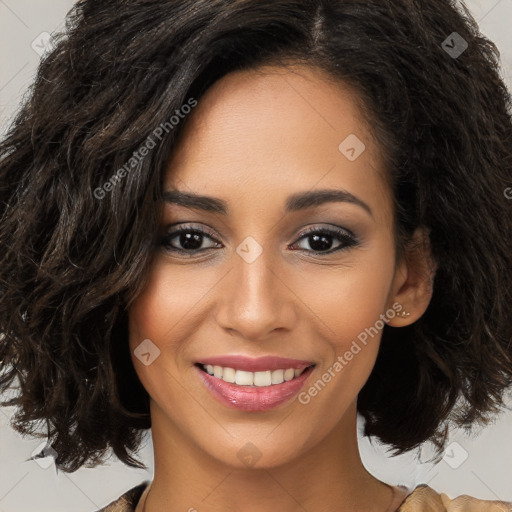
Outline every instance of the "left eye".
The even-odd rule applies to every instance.
[[[161,240],[161,244],[167,251],[172,252],[192,254],[223,246],[211,233],[202,229],[182,226],[177,229],[164,235]],[[358,241],[354,235],[348,231],[336,228],[315,228],[301,234],[297,242],[290,247],[298,246],[301,241],[307,240],[311,249],[304,248],[308,252],[312,252],[318,254],[328,254],[342,250],[345,250],[358,245]],[[208,239],[214,243],[206,248],[202,247],[203,242]],[[333,243],[333,239],[339,242],[337,247],[332,248]],[[175,244],[180,245],[177,248]]]
[[[313,252],[319,254],[330,254],[339,251],[346,250],[352,247],[357,246],[359,242],[353,234],[345,230],[334,228],[314,228],[302,234],[298,241],[307,240],[312,250],[307,252]],[[332,239],[339,240],[339,246],[332,248]]]

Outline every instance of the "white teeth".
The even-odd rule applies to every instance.
[[[235,383],[236,379],[236,371],[232,368],[223,368],[223,372],[222,379],[230,383]]]
[[[262,371],[260,372],[255,372],[254,375],[254,385],[257,386],[261,387],[266,386],[270,386],[272,382],[271,381],[271,371]]]
[[[279,384],[283,382],[284,382],[284,370],[280,369],[278,370],[274,370],[271,375],[271,383],[274,384]]]
[[[234,383],[238,385],[247,386],[267,387],[273,385],[289,381],[301,375],[306,369],[292,369],[294,368],[251,372],[238,370],[228,367],[223,367],[216,365],[202,365],[207,373],[225,381],[229,383]]]
[[[254,377],[254,376],[253,372],[250,372],[238,370],[236,372],[235,379],[235,383],[238,385],[253,385]]]
[[[295,369],[289,368],[291,369],[286,369],[284,372],[284,379],[285,381],[289,381],[293,379],[295,375],[294,370]]]

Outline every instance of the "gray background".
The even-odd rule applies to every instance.
[[[130,469],[111,457],[108,464],[92,469],[82,469],[72,474],[57,473],[51,457],[37,460],[27,460],[42,441],[38,439],[23,439],[7,425],[13,410],[0,407],[0,512],[70,512],[82,512],[93,511],[103,506],[140,481],[151,478],[153,465],[151,440],[149,434],[140,452],[140,456],[148,465],[148,471]],[[461,494],[468,494],[484,499],[499,499],[512,501],[512,393],[509,402],[511,410],[496,419],[495,423],[473,434],[472,439],[459,431],[453,431],[443,460],[436,466],[426,462],[431,452],[428,444],[422,447],[421,453],[414,452],[392,459],[386,454],[385,447],[370,443],[360,436],[360,447],[364,465],[377,477],[391,484],[402,483],[411,486],[424,482],[440,492],[445,492],[452,498]],[[73,2],[69,0],[0,0],[0,135],[4,133],[32,79],[48,34],[63,26],[64,18]],[[512,87],[512,0],[471,0],[465,3],[471,9],[483,33],[497,44],[502,56],[502,73],[508,84]]]

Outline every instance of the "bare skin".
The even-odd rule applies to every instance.
[[[227,215],[168,203],[162,207],[161,235],[173,232],[179,224],[209,231],[193,256],[171,250],[182,248],[180,235],[169,237],[155,255],[146,286],[130,309],[130,344],[134,366],[151,399],[152,432],[155,456],[155,475],[143,512],[206,511],[210,512],[317,511],[385,512],[391,503],[392,489],[365,470],[359,455],[356,431],[356,398],[375,365],[381,334],[372,338],[306,405],[294,399],[268,411],[252,412],[231,409],[219,402],[203,384],[193,363],[204,357],[232,354],[254,357],[268,355],[313,361],[316,365],[304,388],[309,389],[347,351],[360,332],[376,324],[378,317],[398,302],[410,315],[405,318],[395,317],[387,322],[396,329],[416,321],[424,312],[431,298],[428,249],[417,251],[399,263],[395,255],[391,191],[384,180],[379,148],[365,125],[350,90],[307,67],[286,68],[270,67],[230,74],[213,85],[194,110],[169,165],[164,188],[223,199],[228,206]],[[333,201],[301,210],[284,212],[289,195],[321,189],[346,190],[361,202]],[[333,235],[318,233],[332,246],[319,252],[311,236],[301,236],[308,228],[335,228],[355,235],[355,245]],[[132,353],[145,338],[157,346],[161,354],[146,367]],[[353,162],[337,147],[352,133],[367,146]],[[250,264],[235,250],[250,236],[263,250]],[[252,464],[239,455],[242,447],[254,451]],[[417,240],[425,235],[418,229]]]

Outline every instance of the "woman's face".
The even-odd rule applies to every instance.
[[[395,272],[392,200],[383,176],[378,150],[347,88],[330,82],[319,72],[304,67],[289,69],[270,68],[233,73],[216,82],[193,111],[169,166],[164,190],[209,198],[189,200],[187,207],[170,194],[161,214],[161,244],[152,264],[147,284],[130,309],[130,345],[136,372],[152,399],[152,427],[171,432],[224,463],[242,467],[244,449],[260,459],[257,466],[271,466],[290,461],[326,438],[347,421],[348,411],[354,412],[357,396],[370,374],[378,352],[383,317],[391,307],[406,276],[399,266]],[[227,369],[209,376],[199,364],[208,362]],[[323,201],[312,195],[321,190],[338,194],[338,199]],[[313,365],[295,380],[295,372],[279,372],[291,368],[299,369]],[[251,361],[267,357],[255,367]]]

